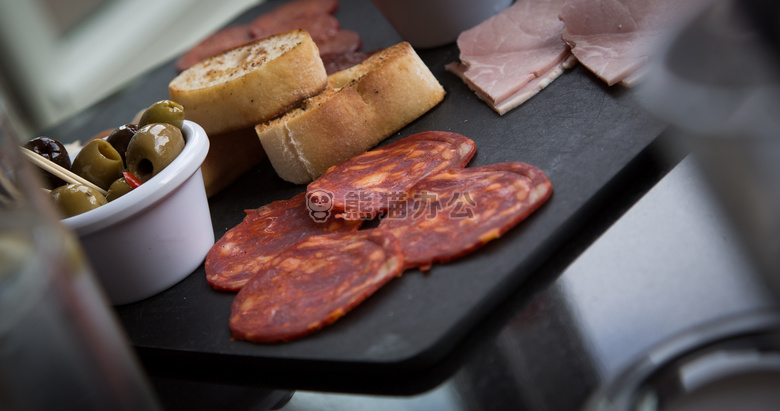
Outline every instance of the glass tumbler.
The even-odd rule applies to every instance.
[[[679,141],[687,145],[724,210],[756,268],[756,279],[764,283],[780,304],[780,58],[780,44],[771,45],[761,36],[743,8],[747,3],[736,0],[715,0],[708,8],[674,35],[648,75],[647,81],[640,89],[644,106],[674,127]],[[780,16],[766,14],[768,18],[780,23]]]
[[[0,410],[155,410],[161,407],[112,309],[95,279],[75,237],[60,224],[36,174],[19,149],[20,142],[12,130],[0,100]]]

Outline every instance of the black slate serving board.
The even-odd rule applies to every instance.
[[[443,66],[459,57],[456,44],[418,52],[448,93],[442,104],[389,138],[384,144],[421,131],[434,130],[457,132],[475,140],[478,150],[470,166],[510,161],[525,161],[546,171],[555,189],[549,201],[527,220],[502,237],[463,259],[435,267],[426,273],[413,270],[394,280],[335,324],[307,338],[283,344],[261,345],[231,340],[227,322],[234,294],[212,290],[206,282],[203,267],[170,289],[138,303],[117,307],[118,314],[145,365],[154,372],[218,381],[260,384],[272,387],[378,393],[416,390],[403,383],[437,364],[508,295],[522,285],[553,252],[561,247],[608,195],[609,184],[667,127],[642,110],[631,90],[606,86],[580,65],[568,71],[531,100],[503,116],[497,115]],[[167,97],[167,84],[176,74],[172,61],[140,77],[123,90],[45,134],[68,141],[86,137],[128,121],[138,110]],[[211,214],[217,239],[243,219],[245,209],[257,208],[272,201],[286,199],[306,189],[278,179],[267,160],[210,200]],[[356,30],[362,36],[365,50],[388,46],[402,40],[370,2],[363,0],[343,0],[336,15],[345,29]],[[251,9],[237,18],[233,23],[245,23],[282,2],[273,1]]]

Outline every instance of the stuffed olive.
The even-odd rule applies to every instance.
[[[179,128],[167,123],[153,123],[139,128],[129,143],[126,155],[127,161],[127,170],[143,182],[147,181],[169,165],[183,150],[185,143],[183,136]]]
[[[91,210],[103,205],[108,204],[106,198],[98,192],[82,184],[69,184],[58,187],[51,191],[51,195],[55,203],[65,218],[71,217]]]
[[[181,130],[185,116],[183,106],[171,100],[163,100],[155,103],[148,107],[142,114],[138,124],[139,128],[152,123],[165,123],[170,124]]]
[[[116,180],[121,177],[124,170],[124,165],[121,157],[117,151],[111,144],[104,140],[100,139],[96,139],[88,142],[76,156],[70,170],[105,190]]]

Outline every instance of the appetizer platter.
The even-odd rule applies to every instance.
[[[292,341],[261,344],[235,339],[227,323],[237,293],[213,288],[208,281],[205,264],[170,289],[138,302],[117,306],[117,312],[143,362],[151,372],[213,381],[255,384],[284,388],[384,393],[429,389],[407,383],[441,363],[464,338],[565,243],[610,196],[618,178],[625,178],[632,162],[660,136],[667,126],[644,111],[632,90],[619,85],[610,87],[582,66],[574,65],[518,107],[499,115],[446,67],[460,58],[457,44],[415,51],[445,92],[440,102],[378,144],[380,148],[421,133],[438,132],[463,135],[477,147],[464,174],[487,167],[531,167],[544,173],[554,189],[545,202],[497,239],[452,261],[408,267],[335,322],[317,332]],[[209,204],[215,239],[219,240],[244,220],[246,213],[277,201],[290,200],[305,193],[307,185],[281,179],[273,162],[263,159],[210,194]],[[182,60],[172,61],[138,78],[127,88],[43,134],[67,143],[125,123],[151,102],[169,98],[169,83],[180,74]],[[403,41],[370,1],[342,0],[333,14],[343,31],[360,35],[363,51],[386,49]],[[248,25],[287,1],[270,1],[245,12],[228,26]],[[432,243],[442,243],[442,238],[430,237]],[[340,233],[352,239],[355,233]]]

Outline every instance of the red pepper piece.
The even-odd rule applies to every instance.
[[[131,188],[132,189],[139,187],[142,183],[140,180],[131,173],[124,171],[123,175],[126,181]]]

